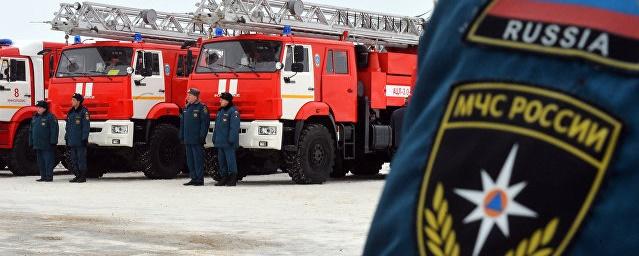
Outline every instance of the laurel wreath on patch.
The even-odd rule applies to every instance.
[[[460,252],[460,247],[457,241],[456,234],[452,227],[453,221],[452,215],[448,211],[448,202],[444,197],[444,191],[442,183],[438,183],[436,187],[432,202],[432,209],[425,208],[424,215],[427,225],[424,226],[424,230],[425,234],[428,239],[427,243],[427,247],[431,254],[437,256],[458,256]]]
[[[552,254],[555,248],[544,247],[551,241],[555,234],[559,220],[558,218],[553,218],[544,228],[540,228],[533,232],[532,236],[528,238],[523,239],[518,245],[516,249],[512,249],[507,252],[505,256],[547,256]]]

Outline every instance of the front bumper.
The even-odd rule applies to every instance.
[[[133,122],[126,120],[109,120],[105,121],[91,121],[90,124],[91,132],[90,130],[88,142],[98,146],[121,147],[133,147],[133,129],[134,125]],[[59,138],[58,145],[65,145],[66,143],[64,139],[66,123],[65,121],[58,121],[60,126],[59,133]],[[127,126],[127,133],[113,133],[113,126]]]
[[[276,121],[270,121],[272,120],[265,121],[255,120],[257,121],[245,122],[240,122],[240,128],[239,141],[240,147],[250,149],[273,149],[280,150],[282,146],[283,123]],[[259,126],[267,126],[276,128],[276,133],[272,135],[259,135]],[[211,123],[207,137],[205,147],[213,147],[212,139],[215,122],[211,122]]]

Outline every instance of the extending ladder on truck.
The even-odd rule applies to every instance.
[[[63,31],[67,35],[77,35],[119,40],[129,40],[137,33],[142,34],[147,42],[178,44],[204,37],[212,37],[215,29],[223,29],[227,32],[279,34],[284,29],[292,29],[296,35],[311,37],[346,39],[365,44],[393,47],[401,47],[416,46],[423,30],[422,26],[426,21],[422,18],[389,14],[304,2],[300,0],[201,0],[193,13],[181,13],[159,12],[152,9],[141,9],[90,2],[76,3],[62,3],[50,23],[53,30]]]

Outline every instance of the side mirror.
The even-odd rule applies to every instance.
[[[294,72],[304,72],[304,67],[305,69],[304,63],[300,62],[295,62],[297,63],[292,63],[291,67],[291,71]]]
[[[12,59],[10,62],[9,79],[10,82],[15,81],[17,80],[18,70],[18,63],[16,60]]]
[[[295,45],[297,46],[294,46],[294,63],[299,63],[304,62],[304,47],[299,45]]]
[[[186,70],[184,71],[186,76],[188,76],[192,73],[193,69],[193,65],[194,61],[193,52],[190,50],[187,51],[186,62]]]

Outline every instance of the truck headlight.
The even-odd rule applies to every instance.
[[[128,132],[128,126],[126,125],[113,125],[112,128],[112,133],[115,134],[127,134]]]
[[[277,133],[277,127],[273,126],[260,126],[259,125],[258,130],[259,135],[276,135]]]

